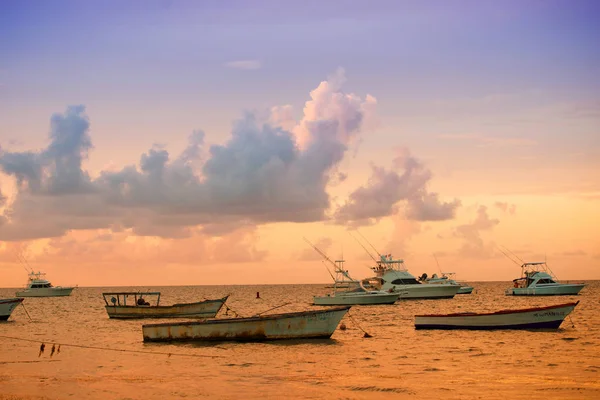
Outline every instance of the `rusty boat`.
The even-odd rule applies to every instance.
[[[143,338],[145,342],[195,341],[255,341],[289,339],[299,339],[330,338],[342,319],[352,306],[342,306],[328,309],[265,315],[241,318],[215,319],[200,321],[148,324],[142,325]]]
[[[106,305],[105,306],[109,318],[120,319],[163,318],[214,318],[223,306],[228,298],[228,296],[218,299],[206,300],[197,302],[168,305],[160,305],[161,292],[110,292],[102,294]]]

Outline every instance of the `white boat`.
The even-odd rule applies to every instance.
[[[376,275],[363,281],[363,286],[370,289],[375,289],[387,291],[391,290],[399,294],[399,299],[434,299],[453,298],[457,293],[461,286],[449,284],[444,285],[423,283],[418,281],[406,268],[403,260],[399,259],[394,260],[391,254],[387,255],[380,255],[380,260],[376,261],[376,266],[372,268]]]
[[[297,339],[330,338],[341,320],[351,307],[341,307],[318,310],[257,316],[247,318],[213,319],[194,322],[179,322],[155,324],[146,324],[142,326],[143,340],[147,342],[164,341],[254,341],[284,339]]]
[[[448,272],[442,272],[440,277],[435,273],[429,278],[425,279],[424,282],[428,284],[458,285],[460,287],[456,294],[471,294],[474,288],[471,286],[461,282],[456,281],[453,277],[456,273]]]
[[[198,302],[167,305],[159,305],[161,292],[109,292],[102,294],[106,304],[105,308],[108,314],[109,318],[120,319],[161,318],[214,318],[226,301],[228,296],[220,299],[206,300]],[[152,300],[151,304],[148,300]]]
[[[398,293],[375,290],[369,290],[363,287],[361,282],[350,277],[349,273],[344,267],[344,260],[336,260],[333,264],[335,268],[336,275],[334,279],[333,292],[324,296],[314,296],[313,301],[314,305],[327,306],[352,305],[366,305],[393,304],[399,297]],[[349,288],[346,290],[340,290],[340,289]],[[328,261],[332,261],[325,256]]]
[[[41,272],[35,272],[31,271],[28,276],[28,281],[24,290],[15,292],[17,297],[45,297],[68,296],[72,294],[74,287],[69,287],[53,286],[45,277],[46,274]]]
[[[314,296],[313,301],[314,305],[326,306],[349,305],[370,305],[393,304],[399,299],[399,293],[380,291],[367,291],[360,289],[361,290],[347,291],[342,292],[338,291],[324,296]]]
[[[576,295],[582,290],[585,285],[584,283],[560,283],[552,273],[548,267],[546,262],[531,262],[521,264],[522,273],[520,278],[513,280],[513,288],[510,288],[505,291],[505,295],[522,296],[538,296],[561,295]]]
[[[507,329],[557,329],[565,318],[570,314],[579,302],[543,307],[522,309],[516,310],[505,310],[489,313],[474,313],[470,312],[440,315],[415,315],[415,329],[459,329],[482,330]]]
[[[8,298],[6,299],[0,299],[0,321],[7,321],[11,314],[16,307],[23,302],[24,298]]]

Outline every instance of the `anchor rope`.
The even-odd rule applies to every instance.
[[[134,350],[130,349],[121,349],[106,347],[97,346],[81,345],[67,343],[63,343],[52,341],[45,341],[32,339],[28,339],[15,337],[10,336],[0,335],[0,338],[43,344],[47,343],[66,347],[70,347],[87,349],[102,350],[122,352],[131,353],[136,353],[157,355],[178,356],[192,357],[205,358],[221,358],[225,356],[213,355],[190,354],[182,353],[161,352],[155,351]]]

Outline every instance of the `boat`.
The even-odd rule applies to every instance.
[[[353,305],[370,305],[393,304],[398,300],[399,294],[380,290],[370,290],[362,286],[361,282],[350,277],[349,272],[344,267],[344,260],[337,260],[333,263],[336,273],[332,293],[322,296],[313,296],[313,305],[328,306]],[[341,289],[338,285],[342,285]],[[329,258],[325,258],[330,261]]]
[[[539,296],[562,295],[577,295],[584,287],[585,283],[560,283],[556,278],[545,262],[530,262],[521,264],[521,277],[513,280],[513,287],[506,290],[504,294],[515,296]]]
[[[441,272],[441,276],[439,276],[435,273],[429,278],[424,279],[424,283],[431,284],[456,285],[460,286],[456,294],[471,294],[474,288],[471,286],[461,282],[456,281],[453,277],[456,273],[448,272]]]
[[[399,293],[376,290],[371,291],[360,288],[348,291],[335,291],[334,293],[323,296],[314,296],[313,301],[313,305],[327,306],[350,305],[370,305],[393,304],[399,299]]]
[[[461,287],[460,285],[446,284],[431,284],[418,281],[407,269],[402,259],[394,259],[392,255],[380,255],[380,259],[376,260],[376,264],[372,269],[376,275],[367,279],[363,280],[363,286],[367,288],[395,292],[399,294],[399,299],[436,299],[453,298]]]
[[[74,288],[75,287],[69,287],[53,286],[45,277],[46,273],[31,271],[28,276],[28,281],[24,290],[18,291],[14,294],[18,297],[47,297],[70,296]]]
[[[459,329],[482,330],[507,329],[557,329],[563,321],[573,310],[579,302],[562,304],[552,306],[511,310],[505,310],[488,313],[476,313],[470,312],[449,314],[431,315],[415,315],[415,329]]]
[[[161,292],[108,292],[102,294],[106,304],[105,308],[108,314],[109,318],[120,319],[163,318],[214,318],[228,299],[228,295],[220,299],[208,300],[190,303],[184,303],[169,305],[160,305]]]
[[[16,307],[23,302],[24,298],[8,298],[6,299],[0,299],[0,321],[4,321],[8,320],[11,314]]]
[[[388,292],[380,290],[370,290],[362,286],[361,282],[351,277],[348,270],[344,266],[345,260],[341,259],[333,261],[322,251],[305,238],[305,239],[313,248],[318,253],[332,266],[335,272],[335,278],[326,266],[328,271],[334,282],[332,292],[324,296],[313,296],[313,305],[326,306],[357,305],[368,305],[393,304],[400,295],[391,291]]]
[[[340,322],[351,306],[339,307],[308,311],[266,315],[243,318],[217,319],[212,319],[201,321],[148,324],[142,325],[143,342],[178,341],[257,341],[270,340],[330,338]]]

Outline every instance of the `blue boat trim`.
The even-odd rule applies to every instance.
[[[556,320],[554,321],[550,321],[534,323],[509,325],[495,326],[474,326],[472,325],[466,326],[439,324],[415,324],[415,329],[419,330],[422,329],[456,330],[493,330],[516,329],[521,329],[525,330],[530,329],[557,329],[564,320]]]

